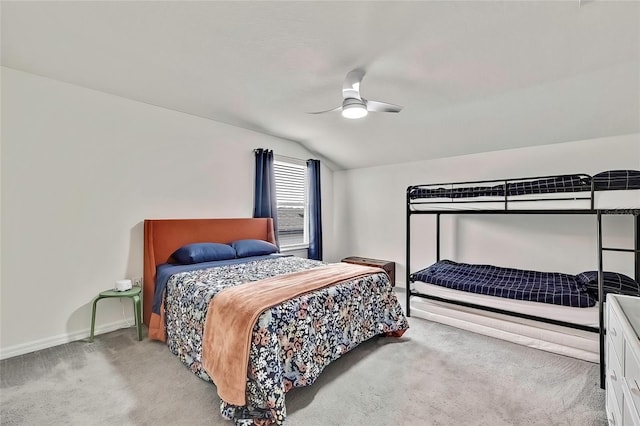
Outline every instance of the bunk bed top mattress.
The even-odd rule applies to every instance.
[[[609,209],[640,209],[640,171],[632,170],[612,170],[599,173],[592,177],[584,174],[564,175],[536,178],[507,179],[502,181],[470,182],[472,183],[455,182],[443,184],[417,185],[409,188],[409,196],[413,210],[518,210]],[[591,205],[591,184],[594,188],[594,206]]]
[[[509,179],[508,182],[487,186],[466,186],[453,183],[449,185],[426,185],[413,188],[410,198],[461,198],[519,196],[517,195],[560,193],[569,193],[590,191],[592,182],[596,191],[640,189],[640,171],[632,170],[612,170],[599,173],[592,177],[583,174],[563,175],[540,178]]]
[[[467,199],[439,198],[428,198],[428,202],[422,203],[416,200],[410,204],[412,211],[444,211],[448,210],[457,211],[491,210],[496,211],[539,210],[591,210],[591,204],[590,193],[580,192],[567,193],[532,194],[509,196],[505,205],[505,196],[480,196]],[[595,192],[593,208],[597,210],[634,210],[640,208],[640,189],[632,190],[608,191]]]
[[[411,281],[420,281],[458,290],[498,297],[582,308],[594,306],[597,302],[587,291],[586,287],[579,282],[575,276],[567,274],[552,272],[542,272],[500,267],[491,265],[479,265],[459,263],[448,260],[442,260],[411,275]]]

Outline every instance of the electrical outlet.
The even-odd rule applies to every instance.
[[[142,285],[142,281],[143,281],[142,277],[134,277],[136,278],[132,278],[132,285],[134,286],[141,287]]]

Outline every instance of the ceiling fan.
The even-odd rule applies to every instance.
[[[330,110],[317,112],[311,112],[308,114],[319,114],[336,111],[341,111],[343,117],[354,119],[361,118],[367,115],[369,111],[374,112],[386,112],[397,113],[401,111],[404,107],[388,103],[365,99],[360,94],[360,84],[366,72],[362,69],[357,68],[349,72],[344,80],[342,92],[343,96],[343,101],[341,106]]]

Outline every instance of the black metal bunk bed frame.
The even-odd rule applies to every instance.
[[[590,175],[578,175],[591,181],[590,190],[583,196],[543,198],[511,199],[508,191],[509,185],[536,180],[559,177],[555,175],[526,178],[475,181],[435,184],[414,185],[407,188],[406,203],[406,316],[411,316],[410,299],[414,296],[515,317],[538,321],[565,327],[599,333],[600,381],[600,388],[605,388],[605,339],[604,304],[605,296],[603,286],[603,251],[634,253],[634,279],[640,283],[640,209],[595,209],[595,185]],[[422,215],[427,214],[436,215],[436,261],[440,261],[440,214],[474,214],[497,215],[505,214],[542,215],[597,215],[598,288],[599,324],[598,328],[490,307],[467,302],[447,299],[412,291],[411,286],[410,249],[411,215]],[[452,206],[469,203],[498,203],[497,195],[490,200],[462,200],[452,198],[446,201],[412,201],[412,191],[418,188],[451,186],[458,185],[487,184],[491,183],[504,184],[504,195],[500,195],[500,202],[504,204],[503,209],[488,209],[484,210],[458,209],[412,210],[413,205],[448,204]],[[602,215],[634,215],[634,248],[603,247],[602,228]],[[576,200],[588,200],[590,207],[585,209],[509,209],[510,204],[521,202],[554,201],[573,201]]]

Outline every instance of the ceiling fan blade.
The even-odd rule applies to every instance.
[[[360,84],[365,74],[364,69],[356,68],[348,73],[344,81],[342,90],[344,99],[350,98],[361,99],[360,92]]]
[[[378,101],[368,100],[366,102],[368,112],[369,111],[376,112],[387,112],[396,113],[400,112],[403,108],[402,106],[392,104]]]
[[[338,111],[342,110],[342,106],[340,106],[329,110],[316,112],[307,112],[307,114],[321,114],[331,112]]]

